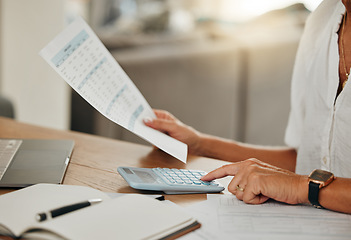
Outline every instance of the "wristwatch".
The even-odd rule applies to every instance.
[[[308,198],[310,202],[314,207],[319,208],[323,208],[320,204],[318,200],[319,192],[320,189],[330,184],[335,178],[334,174],[330,172],[318,169],[314,169],[316,170],[312,171],[308,178],[309,184]]]

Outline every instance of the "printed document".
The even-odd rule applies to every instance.
[[[259,239],[280,240],[314,239],[323,240],[342,240],[351,239],[351,215],[331,211],[324,209],[317,209],[311,206],[301,205],[290,205],[270,200],[266,203],[258,205],[254,205],[246,204],[230,194],[207,194],[208,200],[187,207],[188,212],[198,219],[203,227],[181,238],[182,240],[213,239],[236,239],[255,240]]]
[[[39,53],[59,75],[78,93],[90,104],[102,114],[109,119],[132,132],[173,156],[186,163],[187,153],[187,145],[160,132],[145,126],[142,121],[145,117],[156,118],[152,109],[132,81],[123,70],[92,30],[85,22],[82,18],[79,18],[71,24]]]

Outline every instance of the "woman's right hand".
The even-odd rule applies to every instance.
[[[166,111],[162,110],[156,110],[155,108],[154,112],[157,117],[156,119],[152,119],[148,118],[143,120],[145,125],[162,132],[188,145],[189,154],[200,155],[200,144],[201,134],[197,131],[191,127],[186,125],[179,120],[170,113]]]

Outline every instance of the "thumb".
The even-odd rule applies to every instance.
[[[171,121],[163,119],[152,119],[146,118],[148,119],[144,119],[144,123],[145,125],[162,132],[166,133],[170,133],[174,131],[175,131],[176,125],[175,127],[174,121]]]

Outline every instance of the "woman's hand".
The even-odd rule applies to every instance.
[[[157,117],[156,119],[145,119],[144,122],[145,125],[162,132],[188,145],[188,150],[190,154],[199,154],[200,142],[200,133],[191,127],[186,125],[179,120],[167,111],[161,110],[154,110],[154,112]]]
[[[290,171],[278,168],[255,159],[249,159],[244,161],[223,166],[203,176],[201,180],[205,181],[209,181],[227,176],[234,176],[234,177],[228,186],[228,190],[232,193],[236,195],[237,198],[247,203],[256,204],[264,203],[266,201],[270,198],[282,202],[291,204],[308,203],[308,180],[307,176],[298,175]]]

